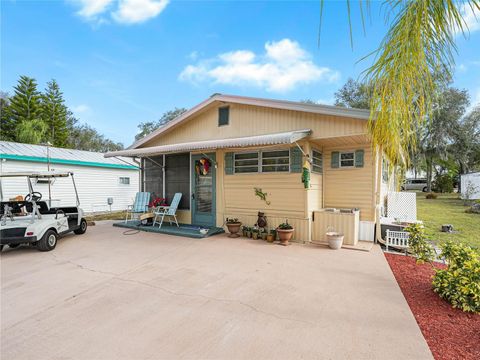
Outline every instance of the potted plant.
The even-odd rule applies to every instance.
[[[287,220],[283,223],[282,223],[277,227],[276,231],[279,237],[281,244],[282,245],[287,246],[292,237],[294,232],[294,228],[288,223],[288,219],[285,219]]]
[[[232,238],[234,238],[239,237],[238,233],[242,224],[237,218],[228,218],[227,216],[226,221],[226,225],[230,233],[228,236]]]
[[[252,229],[251,227],[247,227],[247,229],[246,234],[247,238],[251,238],[252,236]]]
[[[332,228],[328,228],[326,233],[326,237],[330,248],[336,250],[340,249],[343,243],[344,235],[345,234],[334,231]]]
[[[258,239],[259,231],[257,228],[253,228],[252,233],[252,237],[255,241],[256,240]]]
[[[266,239],[268,243],[269,241],[271,244],[274,240],[276,235],[276,233],[275,229],[272,229],[267,235]]]
[[[261,234],[262,241],[263,240],[265,241],[267,237],[268,232],[267,231],[266,229],[262,229]]]
[[[247,237],[247,233],[248,227],[246,226],[242,226],[242,232],[243,236]]]

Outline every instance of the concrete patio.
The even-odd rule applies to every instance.
[[[2,252],[1,257],[1,359],[137,359],[183,358],[294,359],[302,358],[329,359],[431,359],[431,354],[383,255],[378,247],[369,252],[346,250],[333,251],[323,247],[296,245],[285,247],[242,238],[232,239],[222,235],[201,239],[193,239],[145,232],[123,236],[124,229],[112,227],[110,222],[91,227],[83,236],[70,235],[60,240],[54,252],[42,253],[26,247]]]

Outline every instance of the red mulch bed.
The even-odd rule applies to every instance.
[[[386,258],[417,322],[436,360],[467,359],[480,359],[480,315],[466,313],[454,308],[446,301],[440,298],[432,289],[431,283],[434,271],[429,264],[417,265],[415,259],[410,257],[385,253]],[[438,268],[445,265],[437,264]]]

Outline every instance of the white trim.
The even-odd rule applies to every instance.
[[[345,169],[355,168],[355,150],[351,150],[346,151],[340,151],[339,154],[339,168],[344,169]],[[353,165],[346,166],[342,166],[342,160],[341,158],[342,154],[351,154],[349,153],[353,154],[353,159],[347,159],[344,161],[348,161],[352,160],[353,161]]]
[[[126,149],[135,149],[159,135],[178,125],[186,120],[193,115],[215,102],[228,103],[233,103],[263,107],[320,114],[347,117],[363,120],[369,120],[371,111],[362,109],[356,109],[324,105],[311,104],[281,100],[266,99],[229,95],[215,94],[193,107],[165,125],[154,131],[148,135],[132,144]]]

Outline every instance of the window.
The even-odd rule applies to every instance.
[[[255,173],[259,171],[258,167],[258,163],[259,153],[257,152],[251,152],[247,153],[234,153],[234,173]]]
[[[289,150],[272,150],[268,151],[249,152],[241,153],[234,153],[234,173],[248,173],[271,172],[289,172],[290,168],[290,155]]]
[[[312,150],[312,171],[318,173],[322,173],[323,167],[323,162],[322,153],[317,150]]]
[[[218,126],[224,126],[229,124],[229,108],[228,106],[226,107],[220,107],[218,110],[218,115],[219,113],[218,120]]]
[[[121,184],[128,185],[130,184],[130,178],[128,177],[120,177],[119,179],[119,183]]]
[[[262,152],[262,167],[261,172],[289,172],[289,163],[290,157],[289,150],[278,150],[276,151],[266,151]]]
[[[346,167],[354,167],[355,165],[355,154],[352,150],[352,152],[341,152],[340,155],[340,166],[341,168]]]

